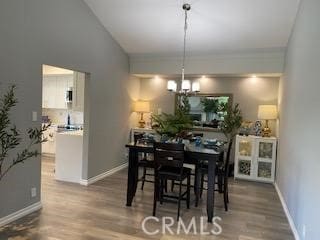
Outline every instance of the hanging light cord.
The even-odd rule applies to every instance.
[[[185,10],[185,16],[184,31],[184,41],[183,56],[182,71],[182,82],[184,79],[184,75],[185,65],[186,49],[186,38],[188,25],[187,22],[187,17],[188,19],[187,12],[189,10],[185,9],[184,12]]]

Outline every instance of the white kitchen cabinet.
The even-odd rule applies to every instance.
[[[78,111],[83,112],[84,106],[84,98],[85,80],[85,73],[77,72],[74,73],[73,84],[73,97],[72,108],[74,111]]]
[[[43,85],[42,100],[42,104],[43,108],[54,108],[55,106],[55,101],[56,83],[56,77],[54,76],[44,76],[43,79]]]
[[[66,91],[69,87],[73,87],[73,74],[69,74],[65,75],[47,75],[43,76],[43,89],[42,104],[43,108],[63,109],[67,109],[67,104],[65,98]]]
[[[238,179],[244,179],[264,182],[268,182],[273,183],[275,178],[276,150],[277,148],[277,139],[273,137],[244,136],[237,135],[236,139],[235,162],[234,177]]]

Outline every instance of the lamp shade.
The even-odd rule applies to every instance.
[[[181,89],[184,91],[190,91],[191,87],[191,85],[190,80],[183,80],[182,82]]]
[[[150,112],[150,106],[149,102],[145,101],[136,101],[134,104],[134,111],[136,112],[145,113]]]
[[[196,81],[192,83],[192,91],[198,93],[196,92],[200,92],[200,83],[197,81]]]
[[[175,81],[173,80],[168,80],[167,85],[167,90],[172,92],[176,92],[177,88],[177,85]]]
[[[259,105],[258,112],[258,119],[263,120],[270,120],[277,119],[277,106],[275,105]]]

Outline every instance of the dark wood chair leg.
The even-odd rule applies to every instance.
[[[201,175],[202,175],[200,166],[197,165],[196,168],[195,179],[194,183],[195,187],[195,193],[196,197],[195,202],[195,207],[198,207],[198,205],[200,197],[201,181]]]
[[[174,190],[175,181],[173,179],[171,182],[171,192],[175,191]]]
[[[143,169],[142,183],[141,188],[142,191],[144,188],[144,186],[146,178],[146,172],[147,170],[145,166]]]
[[[218,172],[218,187],[219,193],[223,193],[224,192],[223,189],[223,179],[224,181],[223,176],[221,172]],[[217,170],[220,171],[222,170]]]
[[[228,194],[228,179],[225,178],[224,181],[223,187],[224,203],[225,211],[228,211],[228,201],[229,203]]]
[[[195,166],[194,182],[194,194],[197,195],[197,184],[199,171],[199,167],[197,163]]]
[[[162,178],[160,181],[160,203],[162,206],[163,202],[164,188],[164,181]]]
[[[199,194],[200,200],[202,197],[202,195],[204,187],[204,175],[205,174],[201,173],[201,182],[199,192],[200,192]]]
[[[179,190],[178,205],[177,222],[178,220],[179,222],[180,214],[181,200],[182,186],[182,182],[180,179]]]
[[[168,180],[166,178],[165,182],[165,186],[164,189],[167,194],[167,192]]]
[[[228,189],[226,193],[227,199],[227,203],[229,203],[229,202]]]
[[[225,192],[223,193],[224,197],[224,203],[225,211],[228,211],[228,206],[227,197],[227,193]]]
[[[187,179],[187,209],[190,209],[190,189],[191,179],[190,174]]]
[[[158,196],[158,191],[159,193],[158,189],[158,185],[159,186],[157,177],[155,175],[154,182],[154,196],[153,211],[153,216],[157,215],[156,214],[156,208]]]

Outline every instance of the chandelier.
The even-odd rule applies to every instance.
[[[188,12],[191,8],[190,4],[185,3],[182,7],[184,11],[185,15],[184,28],[184,37],[183,54],[182,69],[181,80],[180,93],[183,94],[192,93],[196,93],[200,92],[200,85],[198,81],[196,81],[191,84],[190,80],[185,79],[185,68],[186,48],[186,42],[188,23],[187,24],[188,16]],[[167,85],[167,90],[171,92],[177,92],[177,85],[176,81],[172,80],[168,80]]]

